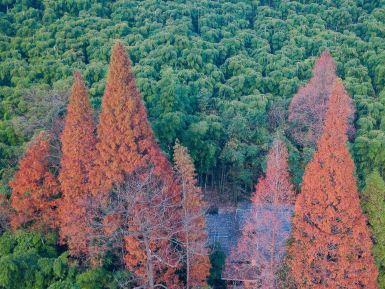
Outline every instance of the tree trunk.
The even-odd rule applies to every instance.
[[[151,250],[150,247],[149,241],[147,236],[144,236],[145,247],[146,251],[147,261],[147,276],[148,288],[150,289],[154,289],[155,287],[153,267]]]
[[[186,288],[189,289],[190,287],[190,249],[189,236],[188,227],[189,227],[187,222],[189,222],[188,218],[189,218],[186,206],[187,205],[185,184],[183,181],[182,186],[182,195],[183,201],[182,199],[183,204],[184,218],[183,226],[184,224],[184,230],[186,241],[185,239],[186,245]],[[206,179],[205,184],[207,183]],[[206,173],[206,177],[207,179],[207,175]]]

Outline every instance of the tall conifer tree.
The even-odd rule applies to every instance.
[[[203,195],[202,190],[198,187],[196,177],[195,168],[192,160],[188,153],[187,149],[177,142],[174,147],[174,155],[175,169],[181,190],[182,194],[182,232],[181,237],[185,252],[184,261],[186,272],[186,288],[188,289],[207,286],[207,277],[209,276],[210,266],[208,251],[205,247],[207,240],[207,235],[205,231],[205,211],[206,205],[203,199]]]
[[[315,147],[318,139],[322,132],[328,100],[330,96],[332,87],[336,77],[336,66],[332,57],[328,51],[324,51],[316,61],[313,70],[313,75],[307,84],[299,89],[297,93],[292,99],[289,109],[289,121],[292,127],[291,132],[293,139],[300,145],[307,147]]]
[[[126,254],[124,260],[128,269],[139,277],[139,283],[150,288],[161,282],[170,286],[177,286],[174,276],[177,265],[164,259],[173,251],[170,242],[173,226],[178,226],[179,211],[175,209],[180,203],[179,189],[174,179],[172,167],[156,142],[153,132],[147,118],[147,112],[136,86],[129,59],[122,44],[118,42],[112,50],[105,92],[103,99],[99,123],[97,130],[98,136],[97,155],[95,168],[92,172],[92,191],[95,199],[101,199],[101,203],[106,203],[110,192],[114,190],[121,196],[121,201],[127,204],[117,204],[117,207],[125,206],[131,208],[126,219],[116,216],[122,212],[117,212],[112,207],[113,214],[106,219],[113,221],[113,228],[125,228],[127,233],[124,237]],[[114,235],[109,228],[109,234]],[[142,191],[137,189],[142,186]]]
[[[372,289],[377,288],[376,280],[378,274],[371,251],[372,243],[366,221],[361,209],[354,174],[354,165],[347,147],[347,137],[348,119],[351,112],[351,101],[344,88],[342,83],[339,79],[335,84],[329,101],[323,133],[318,143],[316,152],[312,160],[306,168],[300,194],[297,199],[293,224],[293,241],[290,247],[290,256],[289,263],[291,267],[291,271],[299,289],[304,288],[329,288]]]
[[[61,239],[67,243],[71,254],[77,255],[86,253],[87,246],[86,243],[88,231],[86,208],[86,201],[89,194],[89,176],[95,155],[95,144],[96,146],[95,127],[92,108],[89,101],[86,87],[79,72],[74,73],[74,81],[70,97],[63,131],[61,137],[62,149],[61,168],[59,178],[61,184],[62,198],[59,203],[59,211],[60,233]]]
[[[282,263],[285,252],[285,243],[289,235],[285,229],[285,219],[288,220],[291,215],[291,207],[295,200],[295,194],[288,169],[288,151],[283,141],[277,138],[273,143],[268,155],[267,162],[266,176],[260,178],[255,191],[252,197],[252,209],[242,228],[242,235],[236,247],[232,251],[226,263],[226,267],[225,276],[243,281],[244,288],[274,289],[278,288],[278,282],[277,273]]]
[[[42,132],[34,138],[29,145],[25,154],[19,163],[19,168],[10,184],[12,190],[11,203],[14,213],[11,218],[11,224],[14,229],[22,226],[30,226],[44,230],[57,227],[57,214],[56,209],[57,203],[57,199],[60,190],[58,181],[56,177],[50,170],[50,136]]]
[[[121,43],[117,43],[112,50],[105,92],[102,103],[102,109],[97,130],[99,141],[97,145],[98,155],[96,162],[97,168],[93,174],[94,189],[98,193],[105,194],[115,185],[123,182],[125,175],[129,174],[141,168],[145,168],[152,165],[155,173],[163,178],[168,185],[172,187],[173,181],[172,168],[166,157],[161,151],[155,140],[151,127],[147,119],[147,112],[135,83],[134,77],[131,70],[131,63],[125,51],[124,47]]]

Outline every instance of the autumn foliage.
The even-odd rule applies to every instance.
[[[151,289],[158,287],[160,283],[170,288],[180,288],[179,280],[175,272],[181,262],[175,242],[171,242],[176,236],[178,225],[172,214],[179,209],[172,199],[168,198],[163,182],[150,170],[140,176],[134,175],[125,182],[125,185],[116,191],[120,199],[125,200],[124,207],[127,208],[127,226],[128,232],[125,233],[124,240],[125,255],[124,260],[126,267],[137,276],[137,283]]]
[[[292,125],[291,134],[296,143],[303,146],[310,146],[315,147],[318,139],[322,132],[328,100],[330,96],[332,87],[336,77],[336,66],[332,57],[328,51],[324,51],[314,65],[312,77],[307,84],[299,89],[296,95],[293,96],[289,109],[289,121]]]
[[[261,178],[256,186],[256,189],[252,197],[252,208],[246,219],[242,229],[242,234],[235,249],[234,247],[226,263],[225,277],[228,279],[242,282],[245,288],[256,288],[271,289],[278,288],[279,281],[277,278],[277,273],[282,263],[283,258],[285,254],[285,242],[289,236],[289,234],[285,227],[291,215],[291,206],[295,199],[295,192],[291,183],[287,164],[288,153],[285,144],[277,138],[273,143],[268,155],[267,163],[266,176]]]
[[[288,151],[283,141],[279,139],[275,139],[268,154],[266,169],[266,177],[261,177],[256,187],[256,193],[253,195],[254,201],[260,204],[264,203],[268,203],[276,205],[281,204],[294,204],[295,200],[295,192],[292,184],[290,178],[288,163]]]
[[[147,111],[136,86],[129,58],[122,44],[118,43],[113,47],[99,122],[96,130],[87,90],[80,74],[75,73],[63,130],[60,137],[62,154],[58,179],[52,165],[52,142],[49,134],[42,132],[30,144],[10,185],[12,192],[10,200],[11,209],[7,208],[8,198],[0,199],[0,230],[7,225],[9,215],[12,228],[26,227],[42,229],[59,229],[61,239],[74,257],[86,257],[95,266],[109,265],[127,269],[131,274],[130,285],[148,289],[162,288],[179,289],[205,288],[210,271],[210,262],[206,245],[205,216],[206,204],[198,184],[194,164],[185,147],[177,143],[174,148],[174,169],[159,147],[147,118]],[[301,193],[297,199],[290,177],[288,162],[288,151],[284,142],[278,138],[273,142],[267,158],[266,174],[260,178],[251,199],[253,204],[241,222],[241,235],[227,260],[223,278],[243,283],[245,288],[279,289],[278,273],[285,255],[293,206],[295,203],[295,216],[293,220],[293,237],[289,249],[288,265],[299,288],[375,289],[378,272],[371,254],[372,244],[360,206],[354,173],[354,165],[346,145],[350,119],[353,114],[352,102],[335,74],[335,65],[329,53],[325,51],[316,63],[313,76],[308,85],[300,89],[290,105],[290,118],[293,137],[300,146],[317,146],[317,150],[304,175]]]
[[[25,154],[19,163],[19,168],[10,184],[12,190],[11,203],[14,213],[11,218],[11,224],[13,228],[30,225],[35,228],[43,229],[54,228],[57,224],[56,212],[57,202],[57,198],[59,194],[59,184],[55,175],[50,170],[50,136],[42,131],[29,145]]]
[[[369,232],[360,205],[354,174],[354,164],[350,156],[347,146],[347,138],[348,120],[351,113],[351,101],[345,90],[341,81],[336,80],[328,105],[323,133],[319,140],[315,154],[305,171],[301,191],[295,206],[295,216],[293,222],[293,242],[289,249],[291,271],[299,289],[307,288],[377,288],[376,279],[378,274],[371,251],[372,244]]]
[[[140,168],[145,168],[151,165],[154,167],[154,173],[163,177],[170,186],[172,185],[172,169],[166,157],[164,156],[156,142],[150,125],[147,119],[147,112],[136,86],[129,59],[122,44],[117,42],[112,51],[105,92],[103,99],[99,122],[97,130],[99,141],[97,145],[98,155],[96,159],[96,167],[93,171],[92,178],[94,193],[99,194],[106,194],[114,185],[122,183],[126,175],[132,173]]]
[[[174,147],[174,158],[176,175],[179,183],[182,194],[182,227],[181,241],[184,247],[184,256],[183,261],[186,272],[186,289],[207,286],[206,280],[209,275],[210,265],[208,251],[206,247],[207,235],[205,231],[205,211],[206,205],[203,199],[203,194],[197,183],[195,169],[193,162],[188,153],[187,149],[177,142]]]
[[[110,64],[97,133],[98,133],[97,154],[94,167],[91,173],[91,188],[94,200],[98,201],[102,208],[96,211],[105,211],[102,233],[108,239],[113,239],[122,248],[125,253],[123,257],[126,267],[137,276],[139,284],[152,288],[160,282],[173,286],[177,286],[174,273],[178,266],[179,261],[171,242],[177,233],[179,222],[179,212],[180,198],[178,186],[174,180],[172,166],[157,144],[150,125],[147,119],[147,112],[136,86],[129,59],[122,44],[117,42],[112,51]]]
[[[61,137],[62,150],[61,167],[59,178],[61,186],[62,197],[58,205],[58,214],[60,225],[60,234],[62,241],[66,242],[72,255],[78,255],[87,251],[87,246],[86,242],[87,238],[86,204],[86,200],[89,194],[89,174],[91,170],[95,153],[96,138],[94,134],[95,128],[93,117],[93,112],[88,97],[86,88],[80,73],[74,73],[74,81],[70,97],[63,131]]]

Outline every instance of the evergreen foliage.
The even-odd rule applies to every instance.
[[[83,270],[70,259],[67,252],[61,252],[56,246],[58,240],[55,234],[42,235],[41,233],[20,231],[13,233],[7,232],[0,236],[0,288],[9,289],[105,289],[119,289],[119,283],[125,279],[129,279],[129,274],[122,272],[112,272],[102,268]]]
[[[377,170],[368,175],[365,188],[362,193],[362,203],[363,209],[367,216],[372,232],[374,241],[373,252],[379,271],[378,283],[380,288],[385,288],[385,217],[385,183]]]

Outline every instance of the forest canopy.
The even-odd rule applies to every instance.
[[[372,289],[385,288],[384,252],[385,148],[385,1],[349,0],[327,1],[245,0],[203,1],[129,0],[0,0],[0,289],[208,289],[242,288],[249,289],[288,289],[337,288]]]
[[[327,48],[336,60],[337,75],[342,79],[356,106],[355,124],[356,128],[351,147],[361,182],[373,168],[378,168],[383,176],[385,164],[384,146],[385,64],[384,24],[385,4],[381,1],[200,1],[196,3],[189,1],[70,1],[9,0],[0,2],[0,67],[0,141],[2,192],[7,193],[7,183],[12,176],[17,159],[23,151],[23,146],[31,137],[31,126],[35,131],[44,128],[49,122],[43,118],[58,118],[66,111],[60,96],[68,91],[74,69],[81,70],[88,86],[94,108],[99,109],[104,86],[110,47],[118,38],[128,47],[138,87],[144,98],[155,134],[164,151],[170,154],[176,139],[189,148],[198,171],[200,184],[219,192],[219,196],[228,195],[235,201],[249,195],[256,181],[263,171],[272,131],[288,129],[284,120],[290,100],[300,86],[310,78],[314,60]],[[311,156],[312,149],[300,147],[289,135],[290,164],[295,184],[300,184],[304,166]],[[46,109],[37,121],[35,115],[43,105]],[[43,95],[59,95],[54,100]],[[39,96],[31,100],[31,94]]]

